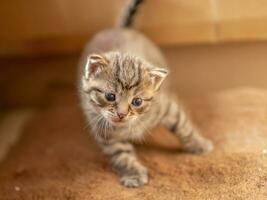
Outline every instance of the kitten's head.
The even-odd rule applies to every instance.
[[[108,122],[114,126],[118,126],[130,123],[135,120],[144,113],[148,112],[152,104],[154,96],[160,87],[167,74],[167,70],[162,68],[155,67],[141,59],[127,54],[123,54],[115,52],[104,54],[93,54],[88,56],[82,79],[82,88],[86,95],[86,101],[90,103],[92,109],[101,116],[105,118]]]

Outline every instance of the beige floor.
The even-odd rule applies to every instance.
[[[21,109],[11,110],[4,112],[1,113],[0,124],[0,162],[5,159],[5,158],[9,151],[19,140],[22,133],[24,129],[25,124],[33,117],[34,111],[33,109]]]
[[[197,123],[214,141],[218,147],[218,151],[207,158],[188,157],[184,155],[176,155],[177,162],[173,161],[173,150],[162,151],[162,147],[143,148],[142,158],[152,169],[151,185],[140,192],[136,191],[128,192],[117,185],[117,180],[108,169],[105,162],[99,153],[89,155],[90,147],[97,151],[93,144],[81,136],[84,132],[82,118],[75,103],[76,65],[79,55],[70,55],[41,58],[0,58],[0,87],[1,91],[0,106],[5,108],[5,113],[1,114],[0,127],[0,160],[4,158],[9,149],[8,155],[0,166],[0,184],[6,187],[0,193],[6,197],[13,192],[18,190],[22,193],[14,193],[12,197],[30,198],[41,197],[45,199],[53,198],[53,194],[59,199],[78,197],[84,198],[92,197],[90,193],[98,191],[97,195],[90,199],[106,199],[111,196],[116,197],[120,194],[124,195],[122,199],[132,199],[142,197],[149,199],[157,199],[157,191],[162,200],[167,193],[170,198],[181,197],[187,197],[191,195],[205,198],[213,195],[214,199],[223,198],[227,193],[227,199],[238,199],[238,191],[242,195],[239,199],[257,198],[262,199],[267,196],[266,191],[266,173],[262,153],[267,143],[266,138],[266,91],[257,89],[235,90],[231,92],[218,93],[227,89],[246,86],[250,88],[267,88],[267,43],[244,43],[213,46],[202,46],[171,48],[164,49],[167,58],[172,72],[170,77],[174,91],[183,97],[190,98],[193,103],[192,111]],[[69,102],[64,99],[57,102],[58,94],[67,91],[66,99],[73,99]],[[100,192],[103,187],[111,188],[115,185],[116,194],[105,190],[102,197]],[[96,182],[91,186],[83,177],[83,173],[91,181],[96,178]],[[204,98],[202,93],[217,93],[208,98]],[[70,187],[71,180],[75,180],[75,188]],[[172,140],[166,140],[165,146],[170,143],[173,148]],[[46,157],[41,163],[39,154]],[[77,165],[90,166],[92,168],[81,168]],[[177,173],[181,173],[177,179],[178,183],[174,179]],[[106,184],[101,182],[102,178],[108,180]],[[42,112],[31,113],[38,108]],[[156,162],[159,168],[152,168]],[[65,178],[57,178],[59,173]],[[235,171],[238,175],[232,174],[231,170]],[[184,163],[192,164],[189,168]],[[23,136],[18,139],[23,131]],[[152,155],[153,161],[149,162]],[[65,119],[65,113],[69,118]],[[77,162],[71,162],[75,158]],[[161,186],[164,180],[165,186]],[[177,187],[173,187],[174,181]],[[246,174],[239,173],[240,170]],[[87,162],[92,161],[93,165]],[[59,190],[55,189],[57,185]]]
[[[267,194],[267,106],[267,90],[249,89],[238,89],[205,96],[200,95],[188,99],[186,103],[192,114],[193,120],[203,134],[214,142],[215,148],[213,152],[204,156],[197,156],[183,153],[179,148],[178,140],[165,129],[159,127],[150,131],[152,136],[147,135],[146,142],[137,146],[137,153],[142,163],[146,165],[149,170],[150,180],[148,185],[138,189],[128,189],[120,185],[118,178],[108,165],[108,161],[97,146],[92,137],[88,137],[90,131],[85,128],[85,124],[73,90],[65,91],[57,91],[57,95],[53,96],[47,107],[37,112],[24,129],[22,138],[11,150],[6,158],[0,165],[0,199],[9,200],[39,199],[48,200],[54,199],[63,200],[77,200],[81,199],[98,200],[134,200],[138,199],[143,200],[195,200],[211,199],[216,200],[267,200]]]

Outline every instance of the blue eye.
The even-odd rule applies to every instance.
[[[141,98],[134,98],[132,101],[132,105],[136,107],[142,106],[141,105],[143,101]]]
[[[116,98],[115,94],[111,93],[105,93],[105,97],[108,101],[112,101],[111,102],[116,100]]]

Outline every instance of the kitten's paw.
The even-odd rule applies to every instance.
[[[147,173],[143,173],[143,174],[126,175],[122,176],[121,180],[120,180],[122,184],[123,185],[127,187],[131,187],[131,188],[135,187],[139,187],[144,185],[148,183],[148,177]]]
[[[188,144],[183,147],[184,151],[195,154],[205,154],[210,152],[214,149],[212,141],[209,140],[204,138],[200,138],[202,139],[196,140]]]

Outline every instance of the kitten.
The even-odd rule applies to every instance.
[[[146,168],[141,164],[136,155],[131,141],[141,140],[144,137],[146,130],[160,124],[165,126],[180,139],[183,149],[188,152],[199,154],[210,152],[213,148],[212,142],[202,137],[192,124],[180,104],[178,104],[173,95],[169,93],[166,80],[168,73],[165,61],[157,47],[141,34],[133,30],[128,28],[131,24],[133,15],[137,7],[142,2],[139,0],[132,0],[126,11],[120,27],[104,31],[97,34],[88,45],[85,50],[81,59],[80,65],[81,69],[79,93],[83,110],[91,127],[91,132],[102,149],[105,154],[110,158],[110,163],[120,176],[121,183],[125,186],[130,187],[137,187],[148,183],[148,173]]]

